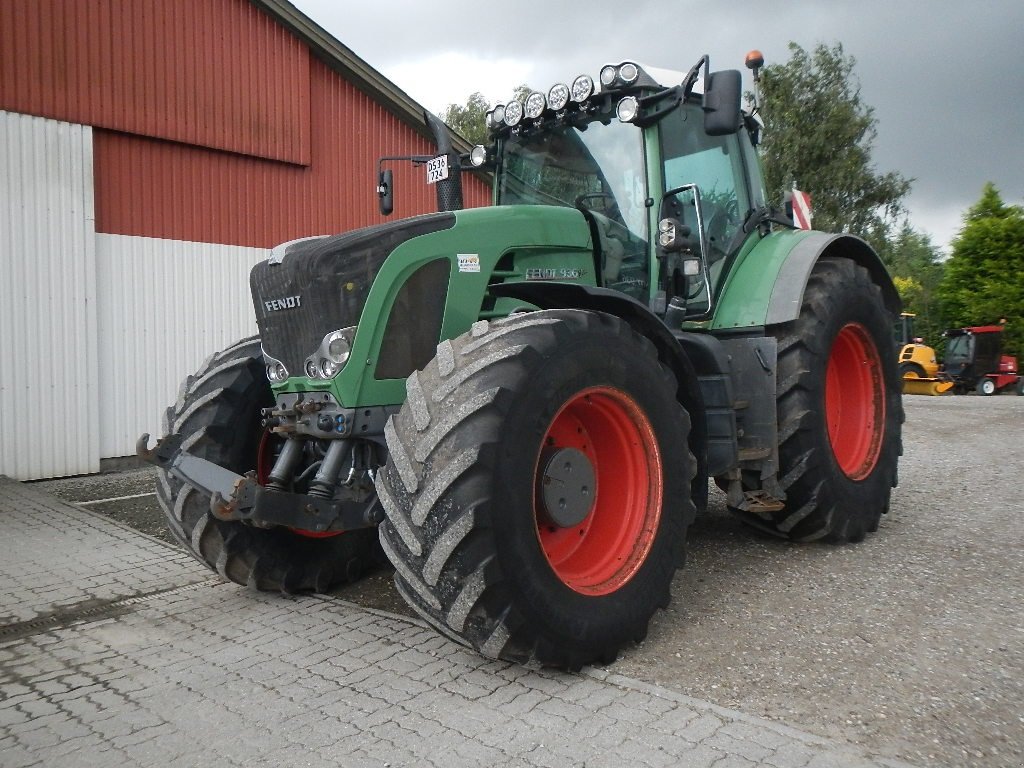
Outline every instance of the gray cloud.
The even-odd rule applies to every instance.
[[[746,50],[757,47],[769,62],[786,60],[790,39],[809,49],[819,42],[840,43],[855,57],[864,100],[875,108],[879,132],[873,156],[880,171],[895,170],[916,180],[909,201],[912,223],[944,245],[960,226],[959,214],[977,199],[985,181],[994,181],[1009,202],[1024,202],[1024,150],[1017,135],[1023,114],[1024,74],[1018,54],[1020,30],[1024,29],[1024,4],[1017,0],[965,3],[952,0],[864,0],[856,3],[792,0],[784,5],[748,2],[712,3],[685,0],[672,2],[603,0],[569,4],[524,0],[500,12],[488,4],[459,0],[432,3],[392,1],[385,15],[373,4],[338,4],[330,0],[300,0],[295,4],[374,67],[382,68],[451,50],[483,59],[520,58],[530,61],[540,88],[584,70],[595,74],[601,64],[631,57],[659,66],[684,70],[706,51],[715,68],[741,67]]]

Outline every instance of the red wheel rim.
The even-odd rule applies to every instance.
[[[589,513],[580,524],[570,527],[560,527],[552,523],[539,499],[542,468],[539,452],[534,472],[535,494],[534,505],[536,526],[542,551],[560,581],[579,593],[598,596],[610,594],[622,588],[640,569],[652,547],[660,521],[662,504],[662,462],[656,438],[648,418],[634,400],[622,391],[607,387],[592,387],[578,393],[561,407],[545,434],[541,449],[574,448],[584,453],[593,466],[595,478],[594,500]]]
[[[850,323],[842,328],[833,343],[826,371],[825,400],[828,435],[836,462],[846,476],[856,481],[866,478],[876,466],[880,454],[885,421],[885,392],[882,367],[877,349],[866,328],[858,323]]]
[[[269,429],[263,429],[258,449],[256,470],[257,482],[261,485],[266,485],[275,460],[275,453],[272,447],[274,435]],[[320,532],[296,528],[288,528],[293,532],[299,535],[310,538],[326,538],[340,535],[344,531],[324,531]]]

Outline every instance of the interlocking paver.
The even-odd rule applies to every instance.
[[[533,670],[481,658],[414,622],[322,596],[283,598],[218,584],[188,555],[22,485],[0,479],[0,762],[6,767],[60,764],[116,766],[281,766],[538,766],[747,766],[757,763],[792,768],[808,765],[885,766],[853,748],[595,669],[576,675]]]

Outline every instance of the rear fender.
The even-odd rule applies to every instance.
[[[745,251],[724,285],[711,325],[713,330],[761,327],[789,322],[798,318],[810,273],[818,260],[824,256],[848,258],[867,269],[875,283],[880,286],[885,307],[897,317],[903,305],[880,256],[863,240],[850,234],[828,234],[819,232],[798,230],[775,232],[763,238],[750,251]]]

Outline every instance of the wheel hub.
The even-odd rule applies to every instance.
[[[575,527],[590,515],[594,507],[596,478],[594,468],[589,458],[581,451],[572,447],[562,447],[550,451],[542,457],[543,470],[540,495],[544,512],[556,526],[563,528]]]

